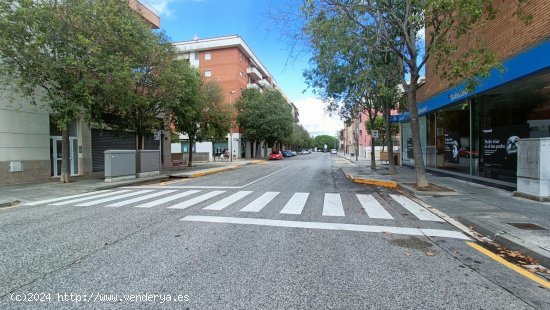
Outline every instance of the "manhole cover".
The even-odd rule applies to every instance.
[[[507,223],[510,225],[520,229],[527,230],[548,230],[545,228],[532,223]]]

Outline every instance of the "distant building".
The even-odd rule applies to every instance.
[[[459,46],[470,46],[474,41],[477,33],[485,42],[487,47],[494,51],[504,67],[502,74],[494,70],[490,77],[481,80],[479,85],[471,92],[465,91],[464,84],[452,87],[438,76],[434,69],[433,61],[429,61],[426,66],[426,81],[419,91],[419,114],[421,141],[426,167],[463,178],[482,181],[504,186],[515,187],[517,158],[513,149],[518,139],[525,138],[550,137],[550,0],[534,0],[525,3],[525,12],[533,15],[532,23],[527,25],[515,16],[515,1],[493,1],[497,11],[497,18],[471,30],[471,34],[460,38]],[[404,114],[402,128],[403,164],[414,165],[413,153],[406,150],[411,144],[411,134],[408,120]]]
[[[243,90],[249,88],[255,88],[259,89],[270,88],[280,91],[287,100],[297,121],[298,110],[284,94],[267,69],[240,36],[234,35],[204,39],[196,39],[188,41],[178,42],[172,44],[179,50],[179,58],[188,60],[193,67],[198,68],[206,79],[212,79],[219,83],[223,90],[226,104],[233,104],[240,97]],[[219,141],[213,144],[209,142],[203,143],[197,143],[193,147],[196,152],[209,152],[210,157],[220,155],[229,150],[236,158],[250,158],[252,146],[250,142],[245,142],[241,129],[235,126],[228,134],[225,141]],[[181,134],[181,142],[172,144],[172,153],[187,153],[189,147],[186,136]],[[262,155],[267,154],[267,148],[262,146]],[[214,148],[214,154],[211,153]]]

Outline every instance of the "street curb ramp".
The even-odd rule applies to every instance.
[[[389,180],[383,177],[378,177],[374,176],[370,177],[361,177],[353,175],[352,173],[348,171],[343,167],[341,168],[345,175],[348,179],[355,183],[362,184],[372,185],[382,187],[390,188],[394,189],[398,189],[399,187],[398,183],[394,181]]]

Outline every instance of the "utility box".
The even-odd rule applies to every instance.
[[[137,177],[142,177],[155,176],[160,174],[160,152],[157,150],[138,150],[136,154],[136,167]]]
[[[136,178],[136,150],[107,150],[104,152],[105,158],[105,182],[109,183],[119,181],[132,179]]]
[[[550,138],[529,138],[527,139],[521,139],[518,143],[517,172],[517,190],[514,195],[541,201],[550,201],[550,161],[547,156],[550,154]]]

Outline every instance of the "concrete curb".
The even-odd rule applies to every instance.
[[[342,167],[341,169],[344,173],[347,179],[348,179],[355,183],[362,184],[372,185],[382,187],[390,188],[395,189],[399,188],[399,186],[397,182],[389,180],[385,180],[378,178],[373,178],[357,177],[352,174]]]
[[[481,234],[487,236],[497,243],[501,244],[506,247],[512,250],[518,251],[537,260],[539,264],[546,267],[550,266],[550,256],[548,256],[533,250],[531,246],[523,244],[522,240],[515,237],[504,232],[494,232],[486,227],[482,224],[476,222],[462,217],[457,217],[457,220],[463,224],[471,228]]]
[[[167,180],[171,177],[168,175],[159,175],[161,176],[149,177],[141,179],[135,179],[131,181],[124,181],[112,183],[105,183],[105,185],[100,185],[92,189],[93,190],[100,190],[111,189],[126,186],[131,186],[133,185],[160,181]]]
[[[211,168],[194,171],[179,173],[175,173],[168,175],[172,178],[195,178],[212,174],[214,174],[234,170],[238,169],[242,166],[261,163],[266,162],[263,160],[254,160],[249,162],[236,164],[227,167]]]
[[[6,200],[0,201],[0,208],[5,208],[14,206],[20,203],[21,203],[21,201],[16,199],[8,199],[10,200]]]

